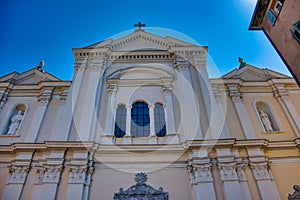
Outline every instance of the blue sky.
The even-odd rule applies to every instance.
[[[44,70],[64,80],[72,79],[74,61],[72,53],[72,49],[86,46],[111,37],[118,33],[132,29],[134,24],[140,21],[144,23],[149,27],[165,28],[174,31],[165,31],[170,37],[176,31],[185,35],[200,44],[209,46],[209,53],[212,59],[208,66],[212,76],[218,76],[214,69],[224,74],[238,67],[238,57],[242,57],[249,64],[262,68],[268,68],[285,74],[290,75],[287,69],[266,37],[261,31],[249,31],[248,27],[256,2],[255,0],[212,0],[208,1],[200,0],[190,1],[162,0],[140,1],[134,0],[130,1],[88,0],[84,1],[74,0],[47,1],[37,0],[0,0],[0,76],[4,75],[13,71],[23,72],[36,66],[41,59],[45,61]],[[154,30],[147,28],[148,31]]]

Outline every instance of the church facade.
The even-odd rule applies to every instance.
[[[240,67],[218,78],[210,79],[206,67],[207,47],[195,45],[175,38],[158,36],[147,32],[140,28],[130,34],[115,40],[110,39],[82,48],[73,49],[75,62],[73,81],[63,81],[44,71],[40,66],[22,73],[14,72],[0,77],[0,196],[4,199],[99,199],[103,200],[148,199],[193,200],[206,199],[287,199],[296,196],[298,187],[292,187],[300,183],[300,89],[292,78],[268,69],[259,69],[240,60]]]

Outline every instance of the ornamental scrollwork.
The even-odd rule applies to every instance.
[[[147,175],[144,173],[136,173],[135,178],[136,184],[125,190],[122,188],[119,189],[119,192],[114,194],[114,200],[131,200],[135,199],[142,200],[150,200],[148,199],[155,200],[168,200],[168,192],[164,192],[162,187],[161,189],[161,187],[157,190],[150,186],[146,184],[147,179]]]
[[[25,181],[30,168],[29,166],[20,166],[12,165],[14,166],[10,166],[10,175],[8,181],[9,184],[24,184]]]

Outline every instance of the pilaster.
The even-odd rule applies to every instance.
[[[257,136],[254,130],[249,116],[245,106],[242,101],[242,95],[239,91],[239,85],[229,85],[229,95],[231,98],[233,102],[237,113],[244,133],[246,139],[256,139],[257,137]]]
[[[186,62],[184,62],[177,64],[176,67],[175,66],[178,84],[179,99],[181,114],[181,122],[180,126],[183,126],[184,131],[184,135],[180,136],[185,140],[202,139],[203,139],[202,129],[201,129],[199,121],[200,119],[200,114],[199,107],[197,103],[197,97],[193,88],[190,74],[189,70],[190,64]]]
[[[52,87],[44,87],[43,89],[42,87],[42,92],[40,96],[38,98],[38,106],[36,109],[33,117],[31,123],[28,133],[25,139],[25,142],[36,142],[37,137],[41,126],[49,103],[51,99],[53,89],[55,89]]]
[[[43,176],[43,178],[41,188],[41,193],[38,195],[43,195],[43,199],[48,200],[52,200],[56,199],[58,184],[59,186],[62,170],[63,170],[64,156],[65,150],[54,150],[50,152],[50,156],[46,159],[42,166],[41,165],[42,169],[38,172],[41,173],[37,176]],[[32,198],[36,198],[38,197],[34,197]]]
[[[105,135],[114,135],[113,130],[115,119],[114,121],[115,117],[114,109],[115,107],[115,96],[117,91],[117,87],[116,85],[112,85],[107,88],[108,101],[107,104],[106,118],[105,129]]]
[[[285,89],[284,85],[280,84],[275,84],[271,83],[271,84],[273,87],[274,95],[278,100],[286,115],[291,123],[297,137],[300,137],[300,117],[297,111],[289,97],[289,93],[287,89]]]
[[[10,174],[6,185],[2,196],[2,199],[21,199],[22,194],[23,190],[31,165],[31,161],[33,154],[33,152],[21,152],[17,154],[16,158],[11,164],[9,167],[9,172]]]
[[[166,88],[163,90],[165,97],[165,112],[166,126],[166,130],[167,134],[176,134],[175,122],[174,115],[173,106],[173,102],[172,98],[173,92],[170,88]]]
[[[279,200],[280,196],[276,186],[273,180],[273,177],[267,160],[264,155],[264,153],[258,148],[248,148],[247,151],[248,151],[249,159],[250,163],[249,164],[251,170],[255,181],[256,181],[261,198],[262,199],[270,199]]]
[[[97,99],[100,99],[103,79],[103,75],[105,68],[104,60],[100,61],[102,62],[96,63],[87,63],[87,69],[88,73],[85,73],[85,80],[87,80],[87,83],[82,82],[81,84],[85,84],[85,86],[89,90],[85,91],[85,95],[80,97],[81,103],[79,104],[77,103],[75,108],[73,109],[81,111],[79,112],[75,112],[74,121],[80,141],[89,141],[94,140],[94,130],[93,126],[95,126],[97,118],[96,114],[99,106],[96,102]]]

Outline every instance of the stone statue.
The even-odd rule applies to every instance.
[[[8,135],[15,135],[19,127],[23,117],[23,113],[22,111],[18,111],[18,113],[11,118],[11,120],[7,134]]]
[[[246,66],[246,64],[248,63],[244,62],[243,58],[239,57],[238,60],[240,64],[239,68],[241,68],[245,66]]]
[[[295,185],[293,186],[294,190],[295,190],[293,194],[289,194],[288,196],[288,200],[300,200],[300,186],[299,185]]]
[[[266,131],[273,131],[273,128],[270,120],[268,114],[263,111],[264,110],[259,110],[260,116],[261,119]]]

